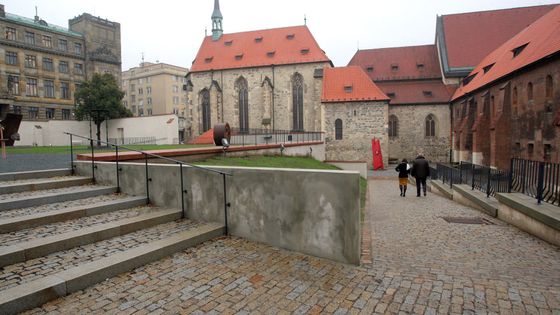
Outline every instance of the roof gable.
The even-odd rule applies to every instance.
[[[321,102],[340,102],[363,101],[385,101],[389,99],[371,80],[363,70],[357,66],[347,66],[349,67],[328,68],[324,68],[324,76]]]
[[[191,68],[191,72],[197,72],[214,70],[244,68],[275,65],[320,62],[331,62],[313,37],[307,26],[289,27],[245,32],[222,35],[220,39],[213,41],[211,36],[205,37]]]
[[[475,68],[464,81],[464,82],[455,93],[452,100],[459,98],[467,93],[472,92],[489,84],[509,74],[554,54],[560,52],[560,6],[557,7],[541,18],[533,23],[485,57]]]
[[[408,79],[433,78],[441,78],[441,72],[437,56],[437,51],[435,45],[422,45],[418,46],[399,47],[361,50],[357,51],[350,61],[348,65],[359,66],[364,69],[370,78],[376,81]]]
[[[553,9],[555,5],[538,6],[517,8],[456,14],[444,15],[438,18],[438,37],[440,48],[446,51],[441,54],[445,57],[444,64],[450,68],[445,71],[456,69],[471,69],[492,51],[529,25]]]

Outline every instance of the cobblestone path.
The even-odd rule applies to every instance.
[[[231,237],[211,241],[159,261],[109,279],[102,283],[49,303],[27,313],[35,314],[46,313],[167,314],[183,313],[188,314],[316,314],[323,313],[346,314],[410,314],[560,314],[560,249],[489,217],[495,225],[449,224],[441,216],[486,217],[481,213],[432,194],[425,197],[399,197],[395,180],[369,180],[368,209],[371,221],[372,245],[371,252],[373,263],[359,267],[337,263]]]

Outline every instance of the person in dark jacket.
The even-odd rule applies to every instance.
[[[407,189],[408,177],[410,170],[407,159],[403,159],[401,163],[394,169],[398,172],[399,172],[398,177],[399,181],[400,195],[401,197],[405,197],[406,191]]]
[[[413,163],[411,174],[416,179],[417,193],[417,197],[421,197],[421,187],[425,197],[426,195],[426,181],[430,174],[430,170],[428,161],[421,155],[418,156]]]

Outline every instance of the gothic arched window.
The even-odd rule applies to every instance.
[[[545,95],[547,99],[548,100],[552,99],[553,95],[553,79],[551,75],[547,75],[546,78]]]
[[[425,136],[428,137],[435,137],[436,123],[433,115],[431,114],[430,114],[426,117],[425,122]]]
[[[204,132],[210,129],[211,127],[211,121],[210,100],[210,93],[208,89],[203,89],[200,94],[202,111],[202,131]]]
[[[343,124],[341,119],[336,119],[335,122],[335,140],[342,140],[343,136]]]
[[[389,132],[389,137],[397,137],[398,135],[398,119],[395,115],[391,115],[389,118],[389,127],[388,134]]]
[[[248,131],[249,127],[249,120],[248,91],[248,87],[247,80],[241,76],[235,83],[235,87],[238,92],[239,117],[239,127],[240,131],[244,132]]]
[[[532,82],[529,82],[527,86],[527,95],[528,101],[532,101],[533,99],[533,86]]]
[[[292,88],[293,106],[292,111],[293,109],[293,131],[304,131],[303,106],[303,78],[301,74],[297,73],[292,77]]]

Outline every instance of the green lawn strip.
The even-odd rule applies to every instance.
[[[339,168],[316,160],[312,158],[280,156],[249,156],[247,157],[214,157],[202,161],[198,161],[194,164],[203,165],[236,166],[249,167],[260,167],[283,168],[319,169],[328,170],[339,170]],[[367,188],[367,180],[360,177],[360,197],[361,219],[363,222],[364,218],[365,200]]]
[[[7,154],[68,154],[70,151],[70,146],[57,146],[27,147],[19,147],[7,147],[6,150]],[[125,147],[137,150],[141,150],[145,151],[150,150],[181,149],[207,146],[205,145],[159,145],[142,144],[138,145],[125,145]],[[80,145],[78,146],[73,146],[73,150],[77,153],[85,153],[90,152],[91,149],[87,146]],[[114,148],[100,147],[95,147],[95,152],[110,152],[114,151]],[[122,152],[128,151],[123,148],[119,150]]]

